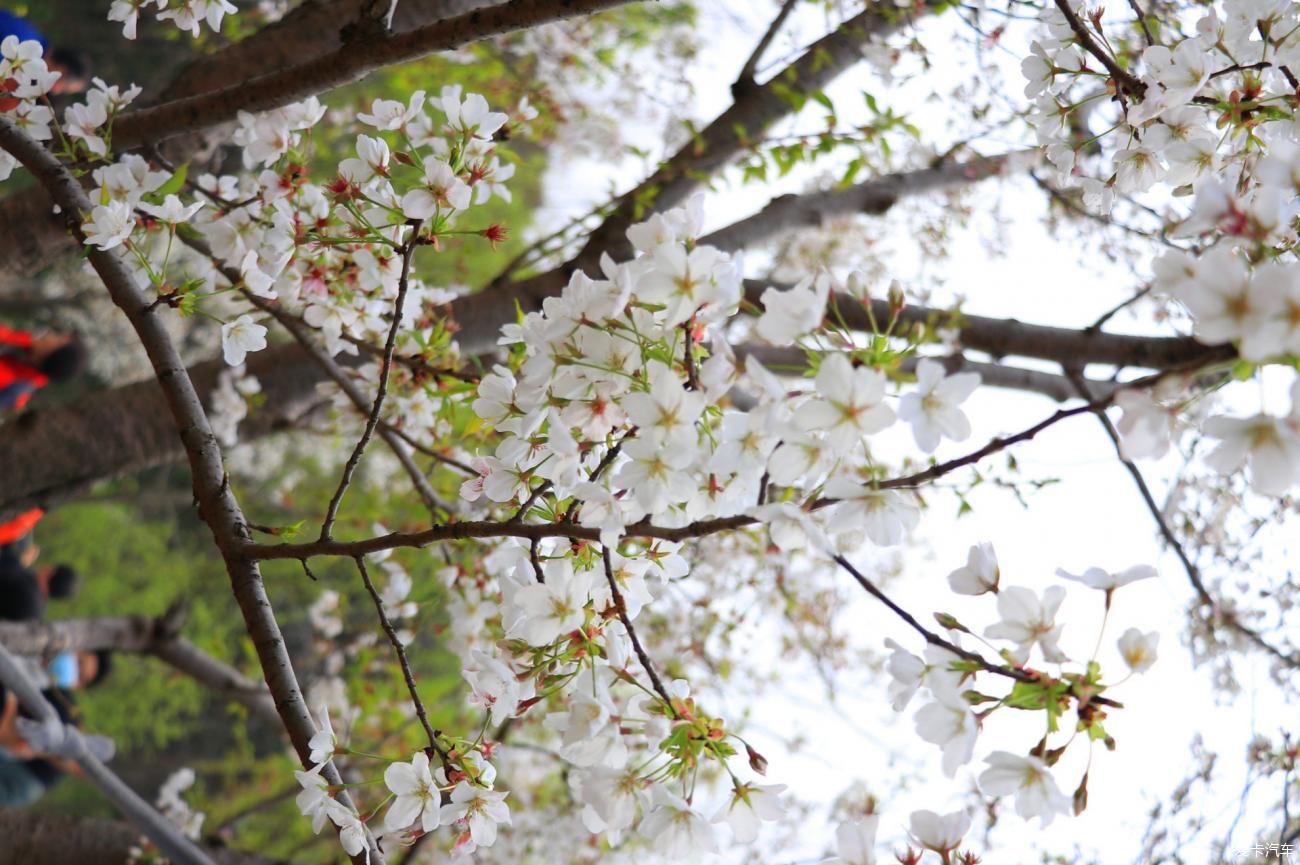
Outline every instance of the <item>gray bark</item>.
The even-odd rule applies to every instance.
[[[986,179],[1024,170],[1037,161],[1037,154],[1022,152],[943,163],[927,168],[884,175],[845,188],[779,196],[755,214],[732,224],[700,239],[698,243],[729,251],[739,250],[796,228],[820,226],[834,218],[856,214],[879,215],[888,211],[900,200],[939,190],[970,185]]]

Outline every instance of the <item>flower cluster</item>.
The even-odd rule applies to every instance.
[[[961,441],[970,431],[959,406],[980,381],[973,373],[946,376],[941,365],[925,358],[917,365],[918,391],[904,395],[897,412],[887,403],[887,375],[841,351],[824,352],[811,385],[792,392],[754,357],[746,358],[743,375],[726,342],[724,325],[735,311],[741,295],[740,263],[715,249],[695,244],[702,218],[697,201],[690,208],[667,212],[628,230],[639,256],[619,265],[606,257],[600,281],[578,272],[561,295],[507,330],[502,342],[521,353],[517,371],[500,365],[481,383],[473,411],[504,434],[494,453],[477,460],[480,476],[462,486],[463,497],[501,503],[528,501],[538,513],[571,499],[581,525],[600,529],[604,544],[613,545],[626,526],[649,516],[663,525],[681,525],[700,518],[747,514],[778,525],[773,534],[797,542],[783,527],[794,524],[832,533],[846,550],[858,545],[861,532],[877,544],[897,544],[920,515],[910,495],[873,488],[869,437],[889,427],[900,414],[912,425],[919,446],[930,452],[944,436]],[[820,330],[829,288],[823,279],[786,290],[767,290],[757,331],[782,345]],[[819,488],[846,501],[814,516],[793,504]],[[742,378],[758,396],[747,411],[726,407],[727,394]],[[764,478],[784,491],[781,500],[754,505]]]
[[[1071,661],[1059,646],[1063,628],[1057,617],[1066,592],[1059,586],[1048,587],[1040,596],[1026,587],[1000,585],[1000,571],[992,546],[984,543],[970,549],[967,564],[949,574],[950,587],[961,595],[996,595],[999,620],[984,629],[984,637],[1009,644],[999,652],[1011,667],[991,668],[971,653],[961,654],[960,644],[929,645],[920,658],[890,639],[886,668],[891,678],[890,693],[895,710],[902,711],[923,688],[930,700],[914,714],[918,736],[942,748],[944,772],[950,776],[972,759],[978,735],[987,717],[1001,708],[1046,712],[1048,734],[1058,731],[1064,711],[1073,702],[1077,713],[1076,730],[1091,740],[1114,745],[1103,726],[1108,701],[1102,693],[1114,684],[1104,683],[1096,660],[1087,661],[1082,672],[1068,672],[1061,666],[1054,675],[1030,665],[1036,648],[1044,661],[1059,666]],[[1039,817],[1045,825],[1057,815],[1079,810],[1059,789],[1049,770],[1070,744],[1049,750],[1046,737],[1025,756],[997,750],[986,757],[988,767],[979,777],[979,787],[989,796],[1014,795],[1016,812],[1023,817]],[[1157,576],[1150,566],[1136,566],[1117,573],[1094,567],[1077,576],[1060,569],[1058,576],[1103,592],[1108,612],[1114,590],[1135,581]],[[1133,673],[1145,672],[1155,661],[1157,635],[1129,628],[1118,641],[1119,654]],[[991,672],[1013,683],[1009,692],[998,698],[973,687]],[[971,632],[952,616],[938,615],[954,636]]]
[[[0,43],[0,113],[30,137],[39,141],[51,140],[55,112],[43,102],[45,97],[52,89],[62,73],[49,70],[43,58],[44,50],[38,41],[21,41],[15,36],[6,36]],[[6,151],[0,151],[0,180],[7,179],[19,163]]]
[[[1080,185],[1089,204],[1108,211],[1117,198],[1172,188],[1178,197],[1162,200],[1170,235],[1193,243],[1165,254],[1154,263],[1153,292],[1179,301],[1190,316],[1195,337],[1208,344],[1230,344],[1248,365],[1290,364],[1300,350],[1300,271],[1294,262],[1300,195],[1300,140],[1296,134],[1293,68],[1300,57],[1300,16],[1293,5],[1231,0],[1200,10],[1192,28],[1160,28],[1161,39],[1131,56],[1116,58],[1100,14],[1076,7],[1073,19],[1050,4],[1042,15],[1046,32],[1023,63],[1027,95],[1037,101],[1032,120],[1040,141],[1065,183]],[[1248,465],[1255,492],[1278,496],[1300,483],[1300,422],[1294,412],[1284,417],[1261,412],[1250,418],[1215,417],[1200,425],[1205,434],[1224,441],[1206,463],[1226,474]],[[1165,452],[1190,399],[1149,399],[1135,391],[1121,396],[1126,454],[1157,457]],[[1112,128],[1097,137],[1079,135],[1089,115],[1114,111]],[[1116,68],[1131,64],[1132,72],[1107,72],[1116,98],[1106,107],[1106,91],[1095,86],[1099,67],[1111,61]],[[1176,203],[1190,196],[1190,209]],[[1092,146],[1097,156],[1082,156]]]
[[[189,312],[201,301],[222,292],[230,274],[238,272],[236,286],[264,304],[272,302],[318,332],[330,354],[357,353],[359,345],[382,345],[389,327],[402,269],[402,250],[419,224],[418,245],[436,245],[459,236],[499,236],[499,227],[464,230],[457,225],[463,213],[494,195],[506,198],[514,166],[502,163],[490,138],[507,116],[489,110],[481,97],[450,86],[436,100],[417,93],[406,104],[380,100],[358,118],[378,134],[357,136],[357,156],[343,159],[335,177],[323,185],[310,182],[305,167],[310,132],[325,112],[315,98],[262,114],[241,113],[235,136],[251,174],[242,177],[203,175],[192,181],[151,168],[142,158],[130,154],[95,171],[94,207],[83,226],[88,245],[128,251],[128,263],[171,305]],[[266,347],[267,331],[260,312],[235,304],[222,330],[223,354],[232,366]],[[431,309],[455,296],[410,277],[402,315],[415,325],[431,320]],[[449,350],[450,338],[417,326],[401,331],[399,349],[416,356]],[[432,391],[415,387],[393,400],[393,417],[432,418],[438,409]],[[209,256],[189,251],[177,235],[177,227],[187,224],[198,230]],[[378,376],[377,363],[357,371],[372,380]],[[424,108],[441,112],[441,122]]]

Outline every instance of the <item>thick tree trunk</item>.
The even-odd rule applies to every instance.
[[[73,817],[62,814],[0,808],[0,865],[120,865],[128,859],[130,849],[139,844],[139,832],[129,824],[107,820]],[[209,856],[222,865],[278,865],[274,860],[226,849],[208,849]]]
[[[0,461],[0,520],[32,507],[51,507],[81,494],[98,482],[181,460],[184,453],[156,379],[94,393],[64,407],[29,412],[0,427],[0,451],[11,456]],[[247,370],[261,382],[265,400],[240,426],[240,438],[254,439],[292,425],[315,401],[315,385],[325,377],[317,364],[297,345],[273,348],[250,356]],[[190,373],[201,397],[207,406],[219,374],[227,366],[221,359],[191,366]]]

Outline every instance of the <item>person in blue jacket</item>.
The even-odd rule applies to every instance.
[[[47,38],[28,20],[12,12],[0,8],[0,41],[11,34],[21,41],[38,41],[45,52],[44,59],[49,70],[61,72],[62,76],[52,89],[53,94],[78,93],[89,85],[89,64],[84,53],[59,46],[52,46]]]

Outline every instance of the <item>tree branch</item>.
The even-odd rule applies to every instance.
[[[1053,0],[1065,18],[1081,46],[1104,66],[1115,82],[1118,88],[1140,99],[1146,90],[1146,85],[1121,67],[1111,55],[1102,47],[1073,10],[1070,0]]]
[[[789,96],[791,90],[804,95],[818,92],[862,57],[861,48],[868,40],[892,35],[912,21],[904,9],[885,3],[871,3],[860,13],[811,45],[799,58],[762,85],[741,86],[731,107],[727,109],[636,187],[624,194],[609,217],[589,237],[582,251],[570,263],[570,267],[585,267],[605,251],[616,257],[625,244],[625,230],[647,212],[657,212],[676,206],[701,184],[701,179],[713,174],[795,108]],[[925,0],[919,11],[926,15],[944,8],[947,3]]]
[[[699,239],[699,244],[715,246],[725,251],[735,251],[796,228],[820,226],[835,217],[855,214],[880,215],[892,208],[900,199],[920,195],[931,191],[976,183],[985,179],[1025,169],[1038,159],[1035,153],[1017,152],[954,162],[945,162],[928,168],[883,175],[847,188],[778,196],[755,214]]]
[[[412,703],[429,742],[429,748],[439,755],[443,763],[444,769],[448,769],[448,754],[438,742],[438,735],[429,722],[427,712],[418,692],[417,684],[402,643],[384,608],[384,603],[370,576],[363,556],[356,556],[354,560],[366,590],[371,598],[382,627],[395,653]]]
[[[652,662],[643,646],[627,613],[625,602],[613,573],[611,552],[608,546],[602,546],[602,557],[604,570],[616,611],[627,632],[635,653],[651,682],[653,690],[661,699],[674,718],[678,714]]]
[[[374,69],[410,60],[435,52],[453,49],[495,36],[594,13],[619,6],[631,0],[512,0],[506,3],[435,22],[413,30],[349,43],[295,65],[276,69],[215,90],[126,113],[114,122],[113,144],[120,153],[148,142],[156,144],[180,133],[206,129],[235,118],[239,111],[258,112],[273,109],[360,79]]]
[[[94,743],[83,736],[74,725],[63,722],[54,707],[27,676],[13,655],[0,646],[0,683],[9,689],[36,722],[36,730],[27,730],[24,735],[35,751],[74,761],[117,809],[143,833],[168,857],[180,865],[213,865],[212,860],[163,816],[129,787],[100,760],[108,760],[108,754],[97,755]],[[41,739],[39,746],[33,739],[37,731]],[[101,739],[101,744],[106,741],[111,754],[111,741]]]
[[[324,0],[299,4],[283,18],[242,40],[191,61],[152,101],[154,105],[227,87],[233,82],[292,67],[306,58],[337,51],[342,45],[340,23],[355,20],[367,0]],[[52,214],[42,190],[34,187],[9,194],[0,203],[0,247],[7,252],[0,260],[0,282],[7,287],[14,276],[34,274],[73,246],[61,219]],[[393,24],[397,32],[407,32],[493,4],[492,0],[401,0]],[[195,132],[170,139],[166,150],[173,161],[186,161],[210,142],[205,134]]]
[[[324,373],[336,384],[367,422],[379,405],[368,406],[360,389],[329,354],[321,348],[312,335],[312,329],[300,318],[289,313],[278,304],[244,289],[242,293],[246,300],[281,324]],[[436,518],[440,511],[450,513],[453,508],[438,496],[403,444],[408,438],[380,419],[378,426],[379,435],[399,462],[431,516]],[[233,287],[240,284],[241,276],[236,270],[222,264],[203,240],[183,237],[183,242],[208,259]],[[367,349],[367,354],[376,353],[389,364],[382,377],[385,389],[392,363],[400,360],[388,347],[374,347],[364,340],[349,339]],[[409,281],[409,271],[403,263],[404,285]]]
[[[264,684],[248,678],[234,667],[211,656],[175,633],[179,623],[170,611],[162,617],[139,616],[80,618],[45,621],[0,622],[0,645],[18,655],[49,657],[61,651],[85,651],[108,650],[151,655],[193,678],[203,686],[244,706],[264,720],[279,726],[279,716]]]
[[[1177,368],[1196,368],[1236,359],[1236,350],[1230,345],[1207,346],[1190,337],[1161,337],[1112,334],[1089,328],[1077,329],[1030,324],[1016,320],[971,315],[930,307],[908,305],[899,312],[896,333],[920,325],[957,330],[963,348],[986,353],[997,359],[1009,356],[1035,358],[1072,366],[1095,364],[1156,370],[1173,370]],[[833,321],[842,321],[850,330],[873,331],[873,321],[888,322],[892,316],[891,303],[885,298],[870,299],[865,303],[847,294],[833,293],[827,313]],[[761,295],[773,283],[757,280],[745,280],[745,299],[761,311]]]
[[[850,574],[859,585],[924,638],[927,643],[944,649],[956,656],[976,664],[985,671],[1019,681],[1031,682],[1036,681],[1036,677],[1022,670],[990,662],[977,653],[962,648],[921,625],[911,614],[897,604],[841,555],[835,555],[831,558],[842,568]]]
[[[973,372],[979,374],[984,386],[1034,393],[1044,396],[1056,402],[1064,402],[1078,396],[1077,388],[1071,380],[1061,375],[995,363],[972,361],[959,352],[948,356],[937,356],[929,358],[943,364],[949,375],[959,372]],[[779,348],[762,345],[741,345],[732,348],[738,358],[753,357],[772,371],[797,370],[801,371],[807,369],[807,354],[799,348]],[[1088,399],[1096,399],[1109,394],[1119,386],[1117,383],[1087,379]],[[912,356],[904,359],[899,366],[901,372],[913,374],[920,357]]]
[[[378,424],[386,396],[397,336],[400,329],[405,301],[408,292],[411,262],[418,242],[422,220],[413,220],[409,225],[410,233],[401,250],[402,264],[397,293],[393,308],[392,320],[387,336],[376,394],[363,431],[344,467],[338,486],[329,503],[320,533],[320,540],[329,540],[343,498],[354,473]]]
[[[66,405],[29,411],[0,426],[0,451],[24,454],[24,459],[0,460],[0,520],[32,507],[48,508],[80,496],[100,482],[181,460],[185,457],[158,381],[151,379],[87,394]],[[260,382],[265,399],[239,425],[239,439],[249,442],[292,427],[316,400],[315,385],[324,378],[314,362],[301,348],[290,346],[275,346],[247,357],[246,371]],[[208,406],[220,374],[230,368],[221,358],[192,365],[188,371],[202,403]]]

